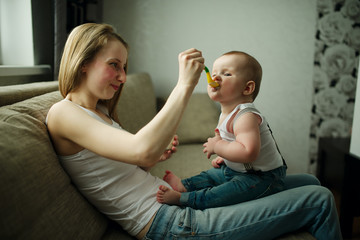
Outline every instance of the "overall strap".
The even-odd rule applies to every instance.
[[[267,122],[267,126],[275,143],[277,150],[279,153],[282,159],[283,163],[284,166],[287,167],[287,165],[283,156],[280,151],[277,143],[274,137],[271,129],[268,123]]]

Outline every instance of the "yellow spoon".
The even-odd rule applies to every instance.
[[[208,69],[205,65],[205,69],[204,69],[206,73],[207,79],[208,84],[212,87],[215,88],[219,87],[219,83],[215,82],[211,77]]]

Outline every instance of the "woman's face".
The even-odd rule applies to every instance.
[[[127,62],[127,50],[123,44],[119,40],[112,39],[97,53],[92,61],[84,66],[82,69],[83,75],[84,73],[83,83],[88,91],[88,94],[92,94],[94,98],[106,100],[110,99],[114,96],[115,92],[119,90],[121,84],[126,83],[126,76],[125,69]]]

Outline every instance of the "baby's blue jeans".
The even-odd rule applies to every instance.
[[[214,168],[202,172],[195,176],[182,180],[183,184],[187,190],[187,192],[181,194],[180,201],[181,205],[197,209],[203,209],[231,205],[259,198],[282,191],[284,188],[284,180],[286,173],[286,167],[282,166],[273,170],[265,172],[256,172],[252,173],[246,172],[237,172],[224,165],[219,168]]]
[[[200,210],[196,210],[188,207],[184,207],[164,205],[159,209],[151,226],[144,239],[217,239],[221,240],[234,239],[239,239],[243,240],[252,239],[273,239],[285,233],[292,232],[302,228],[308,230],[317,240],[342,240],[338,219],[333,197],[330,191],[324,187],[318,186],[319,182],[315,177],[307,174],[298,174],[285,177],[285,186],[286,190],[280,192],[266,197],[229,206]]]

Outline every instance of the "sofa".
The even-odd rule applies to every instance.
[[[103,215],[80,194],[60,164],[55,153],[45,125],[45,118],[50,107],[62,98],[58,90],[58,83],[54,81],[0,87],[0,186],[1,197],[0,204],[0,216],[1,220],[0,239],[134,239],[123,230],[120,226]],[[205,140],[212,135],[218,119],[219,109],[204,93],[195,93],[192,97],[177,132],[180,142],[177,153],[170,159],[155,166],[151,171],[155,175],[162,177],[165,170],[169,169],[182,178],[196,174],[211,167],[210,162],[202,152],[202,145]],[[152,119],[158,110],[158,103],[163,102],[156,98],[151,77],[148,73],[129,74],[118,105],[119,118],[124,128],[130,132],[134,133]],[[309,233],[302,231],[281,236],[277,239],[314,239]]]

